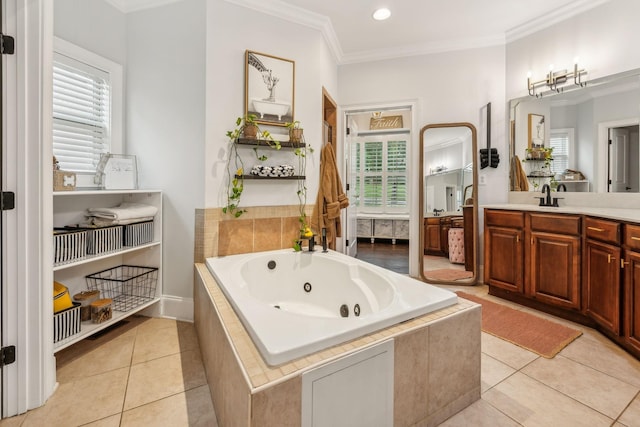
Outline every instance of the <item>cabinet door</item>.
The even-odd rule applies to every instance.
[[[514,229],[490,226],[485,228],[485,276],[484,280],[486,284],[507,290],[520,293],[524,293],[523,280],[523,253],[522,249],[523,231],[519,229]]]
[[[449,253],[448,236],[449,229],[451,228],[449,224],[443,224],[445,225],[441,225],[440,232],[440,249],[446,256]]]
[[[433,221],[429,218],[425,219],[424,242],[424,249],[425,253],[439,253],[441,249],[440,236],[440,222],[438,218],[434,219],[437,221]]]
[[[624,334],[628,343],[635,347],[640,351],[640,252],[627,252],[625,259],[626,262],[624,275],[625,281],[625,299],[626,303],[625,310],[625,330]]]
[[[585,306],[587,315],[612,332],[619,334],[620,330],[621,273],[620,268],[621,251],[619,247],[587,239],[585,246],[585,280],[583,286],[586,296]]]
[[[531,296],[542,302],[560,307],[580,309],[580,238],[576,236],[569,236],[551,233],[531,232],[531,243],[529,279]]]

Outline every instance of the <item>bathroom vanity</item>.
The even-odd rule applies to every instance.
[[[489,287],[489,293],[525,305],[580,323],[596,328],[636,357],[640,359],[640,214],[637,209],[620,209],[577,207],[548,208],[531,205],[509,204],[485,207],[484,253],[485,257],[484,281]]]

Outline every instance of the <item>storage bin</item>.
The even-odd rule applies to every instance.
[[[76,173],[72,172],[57,170],[53,170],[53,191],[70,191],[75,190],[76,186]]]
[[[153,220],[130,224],[124,226],[123,234],[124,238],[123,243],[124,246],[137,246],[152,242],[154,238],[154,230],[153,226],[154,224]]]
[[[87,232],[84,230],[73,230],[53,229],[54,247],[54,265],[62,264],[80,260],[86,257],[87,251]]]
[[[93,255],[97,255],[122,249],[123,240],[122,235],[122,226],[115,226],[96,228],[87,229],[87,253]]]
[[[73,307],[67,309],[58,313],[54,314],[53,318],[54,330],[53,334],[55,343],[70,337],[80,332],[81,328],[80,311],[80,303],[73,303]]]
[[[103,298],[111,298],[113,301],[113,309],[119,311],[128,311],[136,307],[152,300],[155,296],[158,274],[158,268],[126,265],[122,265],[86,276],[88,290],[99,290]]]

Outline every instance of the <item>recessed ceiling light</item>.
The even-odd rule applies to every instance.
[[[381,8],[376,10],[373,14],[373,18],[376,20],[380,21],[388,19],[391,15],[391,13],[389,9],[385,8]]]

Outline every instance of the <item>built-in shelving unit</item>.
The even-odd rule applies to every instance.
[[[238,138],[236,141],[237,144],[242,145],[256,146],[269,147],[273,146],[275,143],[269,140],[261,139]],[[283,148],[301,148],[307,145],[303,142],[280,141],[280,146]]]
[[[157,207],[158,211],[154,219],[154,241],[137,246],[128,246],[118,250],[97,255],[88,255],[82,259],[53,265],[54,279],[68,287],[70,296],[87,289],[86,276],[98,272],[121,265],[132,265],[158,268],[158,277],[154,298],[128,311],[124,312],[114,310],[110,320],[97,324],[90,321],[82,322],[80,332],[53,344],[56,352],[116,323],[160,301],[162,293],[162,192],[158,190],[89,190],[85,191],[62,191],[53,193],[53,227],[62,227],[84,222],[86,209],[92,207],[114,207],[123,202],[143,203]]]
[[[243,176],[236,175],[235,178],[240,178],[252,180],[302,180],[306,179],[306,176],[295,175],[291,176],[270,176],[248,175],[241,175]]]

